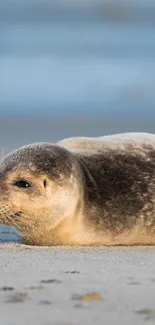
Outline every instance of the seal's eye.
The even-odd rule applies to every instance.
[[[21,188],[27,188],[31,186],[30,183],[24,180],[20,180],[15,182],[14,181],[13,186],[15,186]]]

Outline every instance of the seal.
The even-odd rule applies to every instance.
[[[16,150],[5,157],[0,166],[0,223],[15,226],[23,242],[30,245],[50,246],[55,245],[79,245],[83,246],[92,245],[155,245],[155,135],[146,133],[125,133],[94,138],[88,138],[82,137],[65,139],[55,143],[39,143],[27,145]]]

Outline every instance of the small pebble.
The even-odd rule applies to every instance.
[[[96,292],[89,292],[91,293],[87,293],[83,295],[77,295],[77,294],[72,296],[72,300],[88,301],[103,301],[103,299],[101,295]]]
[[[127,284],[134,285],[140,285],[140,283],[135,281],[129,283]]]
[[[155,314],[155,310],[152,310],[148,308],[143,308],[145,309],[138,310],[134,312],[138,314],[150,315],[154,315]]]
[[[41,283],[47,284],[54,283],[59,284],[57,283],[62,283],[62,281],[54,279],[49,279],[45,280],[41,280]]]
[[[38,303],[41,305],[51,305],[53,303],[51,301],[47,300],[42,300]]]
[[[5,286],[3,287],[2,288],[1,286],[0,291],[13,291],[15,289],[13,287]]]
[[[26,293],[22,293],[18,292],[20,293],[15,293],[15,294],[10,296],[6,301],[8,303],[17,303],[26,301],[28,299],[28,295]]]
[[[38,286],[31,286],[28,288],[26,289],[31,290],[40,290],[44,289],[44,286],[40,286],[42,285]]]
[[[63,273],[70,274],[79,274],[81,272],[77,271],[66,271]]]

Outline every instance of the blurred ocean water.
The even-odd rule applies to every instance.
[[[35,141],[54,141],[67,136],[80,135],[95,136],[118,132],[131,131],[140,131],[155,132],[154,120],[155,116],[155,5],[154,1],[86,1],[9,1],[0,0],[0,7],[0,134],[0,147],[5,148],[6,152],[23,144]]]

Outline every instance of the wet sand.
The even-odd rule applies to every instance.
[[[155,320],[155,247],[117,247],[109,248],[103,247],[95,248],[43,247],[36,247],[26,246],[19,243],[4,242],[0,244],[0,255],[1,259],[0,266],[0,313],[1,324],[9,325],[30,324],[44,325],[105,324],[115,324],[124,325],[133,324],[138,325],[147,324],[154,324]]]

